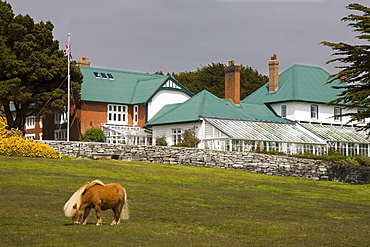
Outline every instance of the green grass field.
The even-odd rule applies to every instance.
[[[221,169],[110,160],[67,159],[57,160],[30,158],[0,157],[0,194],[1,198],[0,215],[0,246],[177,246],[366,246],[370,246],[370,185],[353,185],[341,183],[285,177],[277,177],[252,174],[247,172]],[[95,226],[96,219],[94,210],[90,215],[86,226],[72,225],[71,219],[64,217],[63,205],[79,187],[95,179],[99,179],[106,183],[121,183],[127,189],[131,218],[117,226],[109,226],[113,216],[111,211],[104,211],[103,216],[103,226]]]

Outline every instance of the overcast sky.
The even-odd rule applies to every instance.
[[[345,7],[352,2],[357,2],[367,6],[367,1],[329,0],[62,0],[8,0],[16,14],[28,14],[37,22],[50,20],[54,25],[54,38],[60,41],[60,48],[63,49],[67,40],[68,33],[71,33],[71,45],[73,58],[89,57],[92,67],[97,67],[151,73],[158,71],[179,73],[185,71],[193,71],[200,66],[218,62],[226,64],[230,60],[256,69],[262,74],[268,74],[267,64],[272,54],[277,53],[281,72],[294,64],[299,64],[319,66],[331,73],[336,73],[334,66],[324,64],[331,58],[332,50],[319,44],[322,41],[357,43],[354,32],[339,19],[351,13]]]

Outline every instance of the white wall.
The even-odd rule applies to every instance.
[[[149,121],[161,108],[167,104],[181,103],[185,101],[190,98],[190,96],[184,93],[179,91],[167,90],[161,90],[154,96],[152,100],[148,105],[148,117],[147,121]]]
[[[170,146],[174,145],[174,144],[172,140],[172,129],[177,129],[179,128],[184,130],[193,128],[195,125],[196,129],[195,131],[197,137],[202,140],[202,124],[199,122],[192,122],[194,123],[175,124],[171,124],[160,126],[154,126],[152,127],[153,141],[153,145],[155,145],[155,139],[158,137],[166,136],[166,140],[168,144],[168,146]]]
[[[313,122],[331,124],[345,124],[349,121],[350,117],[342,117],[342,120],[334,120],[333,115],[334,117],[334,107],[340,107],[339,106],[320,104],[301,102],[287,102],[283,103],[279,103],[271,105],[275,112],[281,117],[281,106],[286,104],[287,110],[287,119],[295,121]],[[311,105],[318,105],[318,119],[312,119],[310,109]],[[357,108],[350,110],[345,109],[342,106],[342,114],[350,112],[357,112]],[[369,122],[369,119],[366,119],[365,122]],[[358,122],[353,122],[354,124]]]

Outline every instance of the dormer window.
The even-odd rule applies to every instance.
[[[98,72],[94,72],[92,73],[96,76],[94,77],[100,78],[100,74]]]
[[[107,79],[107,75],[105,73],[101,73],[102,78]]]

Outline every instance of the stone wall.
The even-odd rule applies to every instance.
[[[139,146],[120,144],[97,143],[81,142],[70,142],[42,141],[54,149],[66,155],[75,157],[86,158],[114,158],[129,161],[136,161],[165,163],[177,165],[184,165],[208,167],[243,170],[259,174],[283,176],[303,177],[318,180],[326,180],[344,182],[348,183],[363,184],[370,181],[370,167],[364,167],[345,164],[340,164],[324,161],[298,158],[283,156],[244,152],[218,151],[205,149],[187,148],[148,146]]]

